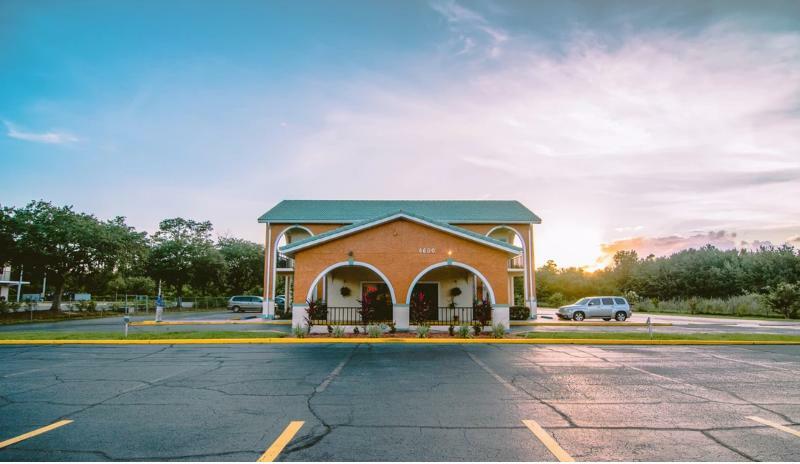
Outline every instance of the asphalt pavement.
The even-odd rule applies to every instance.
[[[72,422],[1,448],[0,460],[225,460],[255,461],[269,448],[279,460],[430,461],[523,461],[554,460],[559,450],[575,460],[684,460],[717,461],[761,460],[800,461],[800,346],[701,346],[370,345],[358,345],[23,346],[0,346],[0,442],[65,419]],[[533,433],[537,427],[556,445]],[[304,422],[293,435],[289,423]]]

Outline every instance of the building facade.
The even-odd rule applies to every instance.
[[[12,287],[16,289],[16,295],[15,300],[20,301],[22,286],[29,284],[29,282],[22,280],[22,275],[20,272],[18,280],[13,280],[12,271],[10,266],[6,266],[4,267],[0,267],[0,301],[9,301],[9,291]]]
[[[535,225],[542,220],[518,201],[377,201],[287,200],[281,202],[258,219],[265,224],[265,242],[264,317],[271,318],[291,307],[293,325],[305,325],[310,303],[317,302],[325,307],[321,314],[312,314],[316,325],[348,324],[357,325],[363,316],[360,311],[367,305],[371,308],[370,321],[392,323],[401,331],[416,323],[443,325],[469,323],[479,317],[483,301],[491,305],[491,321],[509,326],[509,307],[528,306],[535,318],[536,304],[533,245]]]

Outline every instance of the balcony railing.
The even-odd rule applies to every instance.
[[[311,321],[315,325],[363,325],[364,321],[361,313],[362,307],[358,306],[354,307],[327,307],[322,311],[322,315]],[[370,324],[389,323],[393,321],[392,306],[376,308],[368,322]]]
[[[281,253],[278,253],[276,261],[276,268],[281,269],[294,269],[294,259],[288,257]]]
[[[508,261],[508,269],[523,269],[524,267],[524,259],[523,255],[518,255]]]

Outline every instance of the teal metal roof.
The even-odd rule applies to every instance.
[[[541,219],[518,201],[478,200],[283,200],[260,217],[258,222],[287,223],[352,223],[368,220],[399,211],[421,216],[436,221],[452,223],[541,223]]]
[[[442,222],[433,220],[416,214],[401,210],[396,210],[377,217],[343,226],[320,234],[303,239],[280,248],[280,252],[289,254],[298,249],[315,242],[323,241],[328,238],[374,223],[378,223],[383,220],[398,215],[403,215],[423,221],[447,230],[458,235],[465,235],[473,239],[496,247],[500,247],[510,252],[518,254],[523,252],[523,249],[515,246],[506,242],[491,238],[469,230]]]

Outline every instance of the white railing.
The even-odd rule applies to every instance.
[[[523,269],[524,267],[524,259],[523,255],[518,255],[508,261],[508,268],[511,269]]]

